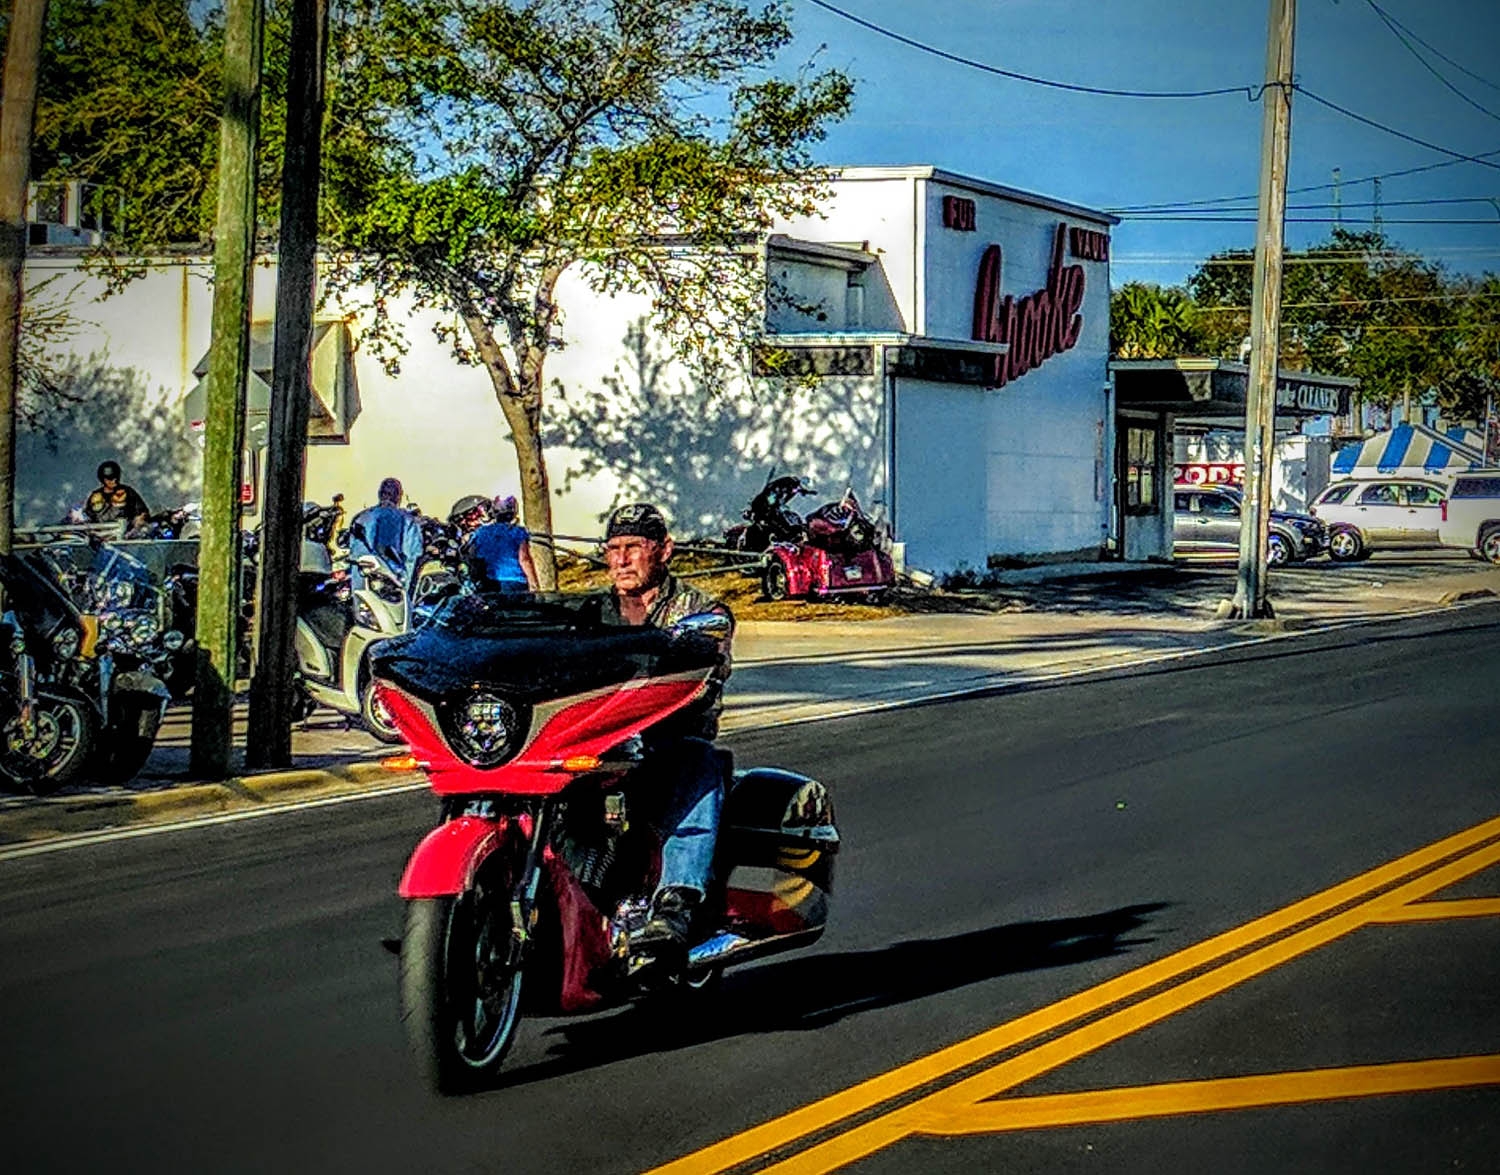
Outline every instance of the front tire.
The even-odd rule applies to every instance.
[[[1268,566],[1277,567],[1285,565],[1291,561],[1291,545],[1285,537],[1275,532],[1271,532],[1268,536],[1267,545],[1267,560]]]
[[[1478,550],[1480,557],[1491,563],[1500,564],[1500,526],[1489,526],[1479,536]]]
[[[1330,535],[1328,552],[1331,559],[1338,562],[1352,562],[1361,559],[1365,552],[1365,544],[1357,531],[1350,528],[1339,528]]]
[[[458,896],[411,901],[399,956],[401,1013],[409,1045],[430,1087],[440,1094],[461,1093],[494,1080],[513,1040],[520,1015],[522,970],[504,965],[511,938],[508,892],[478,886]]]
[[[766,567],[763,580],[763,590],[767,599],[771,601],[779,601],[786,600],[789,596],[789,588],[787,572],[785,566],[778,560],[773,559]]]
[[[376,696],[373,679],[367,676],[360,693],[360,714],[361,722],[365,729],[381,742],[392,745],[401,744],[404,740],[400,731],[394,723],[385,707]]]
[[[94,755],[99,735],[97,713],[87,701],[64,694],[40,694],[36,698],[32,736],[28,742],[21,728],[19,716],[12,719],[0,733],[0,772],[7,781],[36,795],[49,795],[79,776]]]

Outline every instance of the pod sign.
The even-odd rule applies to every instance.
[[[1002,253],[1000,246],[992,243],[981,257],[974,298],[973,339],[1010,344],[1007,354],[993,357],[987,386],[1001,387],[1077,344],[1083,325],[1081,311],[1087,282],[1082,264],[1064,264],[1065,249],[1070,239],[1067,224],[1057,225],[1045,288],[1019,297],[1001,295]],[[1091,260],[1094,250],[1075,248],[1073,252]],[[1078,233],[1072,238],[1077,246]],[[1090,233],[1091,238],[1105,235]]]

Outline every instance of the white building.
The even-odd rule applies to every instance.
[[[548,360],[549,399],[544,418],[559,534],[597,535],[601,516],[618,500],[647,496],[662,503],[682,535],[714,535],[735,518],[771,468],[804,475],[831,497],[852,486],[866,505],[890,520],[912,566],[941,571],[1007,557],[1094,557],[1105,547],[1111,530],[1114,434],[1108,367],[1108,215],[927,167],[845,169],[834,178],[822,217],[780,225],[765,243],[769,271],[809,311],[774,309],[767,324],[785,366],[773,377],[763,361],[718,398],[696,387],[654,334],[645,299],[597,297],[577,273],[559,285],[564,347]],[[194,391],[209,341],[211,266],[203,256],[155,259],[144,277],[110,298],[68,251],[42,249],[28,259],[28,287],[67,304],[78,330],[61,345],[81,401],[23,437],[18,462],[18,514],[23,523],[51,521],[88,492],[98,460],[115,456],[154,509],[197,497],[194,444],[183,425],[196,415]],[[333,307],[319,312],[306,496],[325,501],[337,491],[355,508],[370,501],[382,476],[397,475],[427,512],[441,514],[461,495],[515,488],[515,462],[501,414],[483,370],[461,365],[431,331],[437,316],[407,310],[407,352],[393,376],[361,345],[362,317]],[[275,269],[256,269],[251,444],[268,379]],[[247,495],[255,509],[256,458],[251,454]]]

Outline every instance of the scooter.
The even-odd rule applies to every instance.
[[[305,705],[298,717],[305,717],[319,704],[356,719],[378,740],[392,744],[401,742],[401,736],[375,694],[368,654],[375,643],[406,631],[409,610],[406,592],[396,573],[376,555],[362,555],[356,561],[365,585],[353,589],[346,569],[334,570],[327,546],[304,540],[300,565],[297,618],[294,641]]]
[[[735,771],[728,752],[717,752],[727,785],[714,872],[683,967],[665,975],[631,944],[646,922],[660,866],[658,836],[632,812],[643,731],[703,696],[731,623],[719,614],[691,615],[670,629],[605,627],[583,601],[498,598],[477,593],[457,598],[422,630],[383,643],[372,657],[380,698],[442,803],[441,821],[412,852],[398,888],[408,905],[401,947],[400,1000],[409,1043],[427,1079],[442,1093],[482,1086],[498,1073],[523,1011],[575,1015],[645,997],[693,999],[713,987],[726,967],[816,942],[825,928],[839,838],[829,791],[813,778],[772,767]]]

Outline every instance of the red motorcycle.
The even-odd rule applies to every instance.
[[[827,503],[805,516],[805,539],[773,542],[767,550],[762,589],[768,599],[777,600],[793,597],[822,597],[855,594],[878,598],[895,584],[895,571],[888,544],[879,526],[864,513],[851,488],[839,501]]]
[[[400,997],[408,1039],[429,1081],[443,1093],[473,1088],[496,1075],[526,1009],[550,1015],[588,1012],[650,994],[682,999],[713,985],[727,966],[816,942],[825,927],[839,837],[827,788],[809,777],[769,767],[734,771],[728,752],[719,752],[727,786],[714,872],[683,971],[665,976],[631,951],[631,937],[645,925],[660,868],[658,835],[643,821],[632,818],[632,787],[640,786],[641,732],[702,697],[730,629],[719,615],[692,616],[670,629],[603,627],[595,598],[533,600],[473,594],[451,600],[424,629],[382,641],[372,659],[380,698],[442,802],[442,821],[415,847],[398,889],[409,904],[400,952]]]

